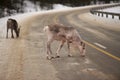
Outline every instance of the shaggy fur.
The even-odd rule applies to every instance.
[[[51,24],[53,25],[49,25],[44,27],[44,31],[45,31],[48,37],[47,46],[47,58],[51,59],[52,57],[51,56],[52,52],[50,48],[51,43],[55,40],[60,41],[61,41],[60,45],[57,50],[56,55],[58,58],[59,56],[59,52],[62,47],[66,41],[68,45],[68,47],[69,53],[68,51],[69,55],[70,56],[71,56],[70,49],[70,43],[74,44],[75,46],[76,44],[79,49],[82,56],[85,56],[85,43],[84,43],[76,29],[73,27],[69,27],[65,26],[62,24]]]

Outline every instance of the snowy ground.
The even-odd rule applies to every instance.
[[[20,23],[24,22],[25,19],[29,17],[35,15],[33,14],[37,15],[35,14],[41,14],[42,15],[43,14],[56,12],[61,11],[65,11],[75,9],[71,7],[66,6],[59,4],[54,4],[53,7],[55,9],[51,10],[45,11],[34,12],[34,10],[30,10],[33,11],[31,13],[17,14],[13,16],[11,16],[5,17],[0,19],[0,25],[1,23],[0,28],[0,35],[1,33],[0,37],[2,37],[6,35],[5,31],[6,33],[6,22],[8,18],[12,18],[16,19],[21,26],[23,25]],[[112,19],[112,18],[109,14],[108,18],[105,18],[105,14],[104,17],[100,17],[96,15],[94,15],[94,16],[91,14],[87,15],[89,16],[93,16],[93,17],[93,19],[97,20],[95,21],[99,20],[98,21],[100,20],[106,22],[103,24],[107,24],[105,23],[110,24],[118,24],[119,26],[118,22],[119,24],[120,20],[118,20],[118,17],[115,17],[115,19]],[[120,7],[113,7],[115,8],[104,9],[103,11],[111,12],[120,13]],[[28,7],[26,7],[26,11],[28,11],[29,13],[30,9],[32,9],[35,7],[30,8],[29,5],[29,4],[33,4],[31,3],[25,5]],[[79,8],[83,9],[86,7],[77,7],[76,9],[80,9]],[[92,7],[90,6],[85,6],[88,7]]]
[[[114,18],[113,20],[111,14],[110,16],[109,14],[107,19],[105,13],[102,18],[100,14],[100,16],[91,14],[92,13],[86,13],[82,15],[84,19],[85,18],[89,21],[87,22],[92,21],[94,22],[90,24],[99,23],[101,26],[101,24],[104,25],[110,29],[116,31],[120,31],[120,21],[118,16],[114,16]],[[120,13],[120,7],[112,7],[114,8],[103,9],[102,11],[108,12],[119,13]],[[80,15],[79,18],[81,18]]]
[[[116,7],[109,8],[98,10],[101,11],[108,12],[120,14],[120,6],[118,6]],[[112,17],[111,15],[110,15],[108,15],[108,19],[110,19],[111,21]],[[117,16],[116,15],[114,19],[118,19],[117,20],[120,18]],[[103,17],[104,15],[104,19],[106,15],[104,13]],[[116,20],[114,20],[114,21],[115,21]]]
[[[88,19],[88,23],[89,21],[93,21],[94,22],[90,24],[98,23],[102,25],[106,25],[104,26],[109,27],[109,29],[117,31],[120,31],[120,21],[117,16],[116,18],[115,16],[115,19],[112,19],[110,15],[107,19],[104,15],[104,17],[99,17],[101,16],[94,15],[90,13],[86,13],[82,15],[85,17],[82,17]],[[81,18],[80,15],[79,17]]]
[[[105,9],[99,10],[102,11],[108,12],[119,13],[120,15],[120,6],[116,7],[114,7]]]

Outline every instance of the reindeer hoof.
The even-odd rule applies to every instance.
[[[47,56],[47,60],[49,60],[54,59],[54,57]]]
[[[68,57],[72,57],[73,56],[69,54]]]
[[[81,57],[85,57],[85,55],[81,55]]]
[[[60,56],[56,56],[55,58],[60,58]]]
[[[51,59],[52,59],[56,58],[52,56]]]
[[[51,57],[47,56],[46,58],[47,60],[51,60]]]

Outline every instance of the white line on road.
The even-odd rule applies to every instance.
[[[116,60],[120,61],[120,58],[116,56],[112,55],[112,53],[111,53],[99,48],[92,44],[84,40],[85,43],[95,49],[103,53]]]
[[[100,44],[95,42],[94,44],[98,46],[99,47],[104,48],[102,49],[106,49],[108,48]]]

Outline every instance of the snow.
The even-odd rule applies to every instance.
[[[48,14],[49,13],[61,12],[64,11],[62,12],[69,11],[76,10],[80,9],[78,10],[83,9],[89,8],[94,6],[79,7],[73,8],[58,4],[54,4],[56,5],[53,5],[53,8],[55,9],[46,11],[41,11],[35,12],[33,11],[35,10],[32,10],[32,7],[31,10],[33,12],[27,13],[21,14],[17,14],[13,16],[3,17],[5,18],[0,18],[0,38],[3,37],[5,37],[6,33],[6,23],[8,18],[12,18],[17,20],[18,22],[18,24],[19,22],[21,26],[21,22],[25,20],[26,18],[36,15]],[[106,17],[102,18],[104,17],[99,17],[96,15],[92,18],[95,18],[97,20],[98,19],[105,20],[109,23],[107,24],[115,23],[115,24],[119,22],[120,22],[120,19],[119,21],[117,17],[115,20],[109,17],[110,18],[104,18]],[[117,13],[119,10],[119,8],[113,10],[114,12],[116,10]],[[91,13],[90,17],[92,15],[93,16]],[[30,6],[33,7],[35,6]],[[28,8],[27,10],[29,11]],[[31,4],[30,2],[29,4]]]
[[[23,10],[25,12],[34,12],[42,10],[41,9],[39,6],[39,2],[35,2],[37,3],[35,4],[32,2],[28,0],[26,0],[24,1]]]
[[[116,7],[114,7],[101,10],[99,11],[111,12],[115,13],[119,13],[120,15],[120,6]]]
[[[53,9],[67,9],[72,7],[65,6],[60,4],[54,4],[53,7]]]
[[[120,21],[117,16],[113,20],[112,17],[109,15],[109,17],[107,18],[105,16],[104,17],[98,16],[98,15],[94,15],[90,13],[87,13],[85,15],[87,17],[87,19],[89,18],[90,19],[90,21],[93,21],[102,25],[105,25],[106,27],[109,27],[109,29],[111,29],[111,30],[120,31]],[[87,15],[87,16],[86,15]]]
[[[113,7],[104,9],[97,10],[100,11],[107,12],[120,14],[120,6],[115,6],[117,7]],[[104,13],[102,18],[101,15],[102,15],[101,13],[99,17],[97,14],[96,17],[100,18],[100,17],[103,19],[108,19],[106,20],[110,19],[111,20],[112,19],[112,15],[108,15],[108,18],[106,18],[106,13],[105,15]],[[114,16],[113,20],[114,19],[115,20],[119,20],[120,22],[119,17],[120,16]]]
[[[30,12],[43,11],[47,11],[42,9],[41,9],[39,5],[41,3],[37,2],[35,4],[32,2],[28,0],[26,0],[24,1],[23,10],[25,12]],[[63,9],[72,8],[61,4],[53,4],[52,7],[53,5],[53,10],[59,9]]]

